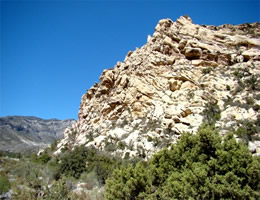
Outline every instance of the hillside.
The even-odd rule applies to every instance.
[[[145,45],[133,51],[129,51],[123,62],[118,62],[112,69],[104,70],[100,78],[100,82],[91,87],[82,97],[78,117],[78,121],[65,131],[65,137],[58,145],[57,154],[64,148],[72,148],[79,145],[92,146],[100,150],[124,157],[133,157],[138,156],[149,157],[155,152],[175,142],[183,132],[195,133],[200,125],[204,122],[216,125],[222,135],[232,130],[239,132],[240,137],[244,138],[254,153],[260,153],[259,135],[260,121],[259,109],[260,101],[260,87],[259,83],[260,69],[260,23],[236,25],[207,26],[194,24],[188,16],[180,17],[175,23],[169,19],[160,20],[153,35],[148,37]]]
[[[33,117],[12,117],[0,118],[1,137],[0,146],[4,146],[6,150],[19,152],[29,148],[39,148],[62,136],[64,128],[64,137],[37,154],[24,155],[0,152],[0,199],[97,199],[125,199],[129,200],[140,199],[260,199],[260,108],[260,23],[212,26],[194,24],[187,15],[174,22],[169,19],[160,20],[153,35],[148,37],[144,46],[128,53],[123,62],[119,62],[112,68],[104,71],[100,77],[100,82],[91,87],[82,97],[77,121],[71,120],[44,120]]]
[[[60,120],[54,119],[46,120],[35,117],[13,116],[6,117],[0,117],[0,151],[20,152],[34,150],[39,150],[39,148],[45,147],[52,143],[56,140],[62,138],[63,136],[64,129],[71,125],[76,120],[69,119],[71,120]]]

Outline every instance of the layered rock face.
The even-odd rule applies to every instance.
[[[123,62],[118,62],[113,69],[104,70],[100,78],[100,82],[91,87],[82,97],[77,122],[70,128],[65,131],[65,137],[58,145],[57,153],[66,146],[72,148],[78,145],[94,146],[100,150],[104,150],[123,157],[134,156],[150,157],[153,153],[165,146],[176,141],[182,132],[188,131],[194,133],[203,122],[215,123],[223,135],[230,129],[236,129],[245,122],[250,122],[259,134],[260,118],[259,112],[260,96],[259,76],[260,72],[260,23],[238,25],[202,26],[194,24],[189,17],[185,16],[174,22],[169,19],[160,20],[155,29],[155,33],[147,38],[147,44],[133,51],[128,52]],[[260,145],[258,140],[250,143],[254,152],[259,150]]]

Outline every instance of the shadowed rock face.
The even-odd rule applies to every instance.
[[[169,19],[160,20],[156,27],[153,36],[148,36],[146,45],[128,53],[123,62],[118,62],[113,69],[104,70],[100,78],[100,82],[91,87],[82,97],[77,121],[70,129],[66,129],[64,138],[58,145],[57,154],[65,146],[72,148],[78,145],[94,146],[100,150],[104,150],[122,156],[138,156],[148,157],[168,144],[176,141],[182,132],[186,131],[195,133],[200,125],[205,121],[214,122],[223,135],[232,128],[236,129],[243,121],[251,121],[256,124],[259,133],[259,123],[255,123],[260,117],[257,107],[260,103],[260,88],[259,84],[260,66],[260,23],[238,25],[202,26],[194,24],[190,18],[187,16],[178,18],[176,23]]]
[[[0,117],[0,150],[6,151],[17,152],[22,152],[26,151],[37,150],[42,147],[44,147],[50,144],[56,140],[62,138],[65,128],[72,125],[76,121],[71,119],[67,120],[60,120],[54,119],[46,120],[34,117],[12,116],[6,117]]]

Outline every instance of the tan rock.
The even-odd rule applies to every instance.
[[[209,61],[200,59],[195,59],[197,60],[192,60],[192,65],[199,66],[211,67],[215,67],[218,66],[218,63],[213,61]]]
[[[151,86],[149,85],[144,84],[143,82],[138,79],[135,79],[134,82],[134,84],[138,92],[143,94],[147,96],[152,96],[155,92]]]
[[[116,138],[128,144],[124,150],[119,149],[111,154],[124,156],[128,152],[130,156],[136,156],[141,147],[148,157],[161,149],[154,144],[153,140],[163,139],[170,143],[176,142],[182,132],[186,131],[196,133],[197,129],[205,120],[205,111],[219,108],[221,117],[215,124],[224,136],[226,128],[236,127],[238,121],[257,120],[258,112],[251,108],[254,104],[260,104],[259,100],[253,99],[259,96],[259,91],[252,88],[252,84],[258,85],[254,78],[260,75],[260,41],[257,36],[260,32],[260,24],[256,23],[250,25],[252,29],[249,34],[247,29],[248,25],[242,25],[202,26],[194,24],[188,16],[179,18],[175,23],[169,19],[160,20],[152,37],[148,35],[147,44],[133,51],[129,51],[123,62],[118,62],[113,69],[104,70],[100,78],[100,84],[96,83],[82,97],[78,114],[78,122],[70,128],[77,131],[74,142],[68,138],[72,130],[67,129],[65,136],[58,145],[58,154],[65,145],[73,148],[78,145],[94,146],[103,151],[107,142],[117,143]],[[90,142],[85,136],[92,133],[94,141]],[[247,105],[248,98],[252,98],[252,105]],[[210,74],[203,69],[211,69]],[[152,141],[148,141],[148,136],[152,137]]]
[[[171,47],[175,47],[174,46],[172,39],[170,37],[166,36],[163,41],[163,44],[168,45]]]
[[[176,90],[179,90],[183,82],[179,80],[171,79],[168,81],[169,85],[169,89],[173,92]]]
[[[200,48],[196,48],[186,47],[185,50],[185,57],[189,60],[199,59],[201,57],[202,53],[202,52]]]
[[[143,107],[141,103],[139,102],[135,102],[132,106],[132,110],[136,112],[141,112],[142,111],[142,107]]]
[[[189,81],[184,82],[181,86],[180,89],[181,90],[192,89],[196,89],[197,87],[195,84]]]
[[[260,54],[259,49],[256,48],[252,48],[248,50],[243,52],[242,55],[245,59],[246,60],[254,59],[255,60],[260,60]]]

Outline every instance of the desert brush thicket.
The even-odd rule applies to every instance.
[[[260,197],[260,161],[259,157],[253,157],[246,146],[241,142],[237,142],[232,133],[227,134],[223,139],[218,132],[213,126],[203,125],[199,129],[197,134],[183,133],[177,144],[172,144],[171,149],[165,149],[157,153],[147,162],[140,161],[135,166],[131,165],[114,170],[113,174],[106,180],[106,198],[110,200],[115,199],[123,199],[127,200],[138,199],[210,199],[256,199]]]
[[[73,150],[68,149],[56,157],[51,156],[54,148],[48,148],[39,156],[35,155],[20,157],[20,161],[12,160],[8,160],[2,156],[4,170],[0,180],[0,186],[1,192],[5,192],[12,188],[14,198],[23,199],[58,199],[62,200],[75,199],[114,199],[130,200],[139,199],[155,199],[153,200],[164,199],[256,199],[260,197],[260,157],[252,156],[245,143],[236,140],[233,133],[228,133],[225,137],[221,137],[216,129],[213,125],[204,124],[199,129],[197,134],[183,133],[176,144],[171,144],[170,148],[162,150],[152,156],[148,161],[144,161],[141,157],[134,159],[125,159],[114,157],[107,153],[100,152],[92,148],[81,146],[77,147]],[[78,183],[86,183],[83,194],[77,194],[72,191]],[[11,175],[17,181],[9,182],[7,177]],[[105,188],[105,192],[97,192],[99,188]],[[91,192],[95,190],[94,197]]]

